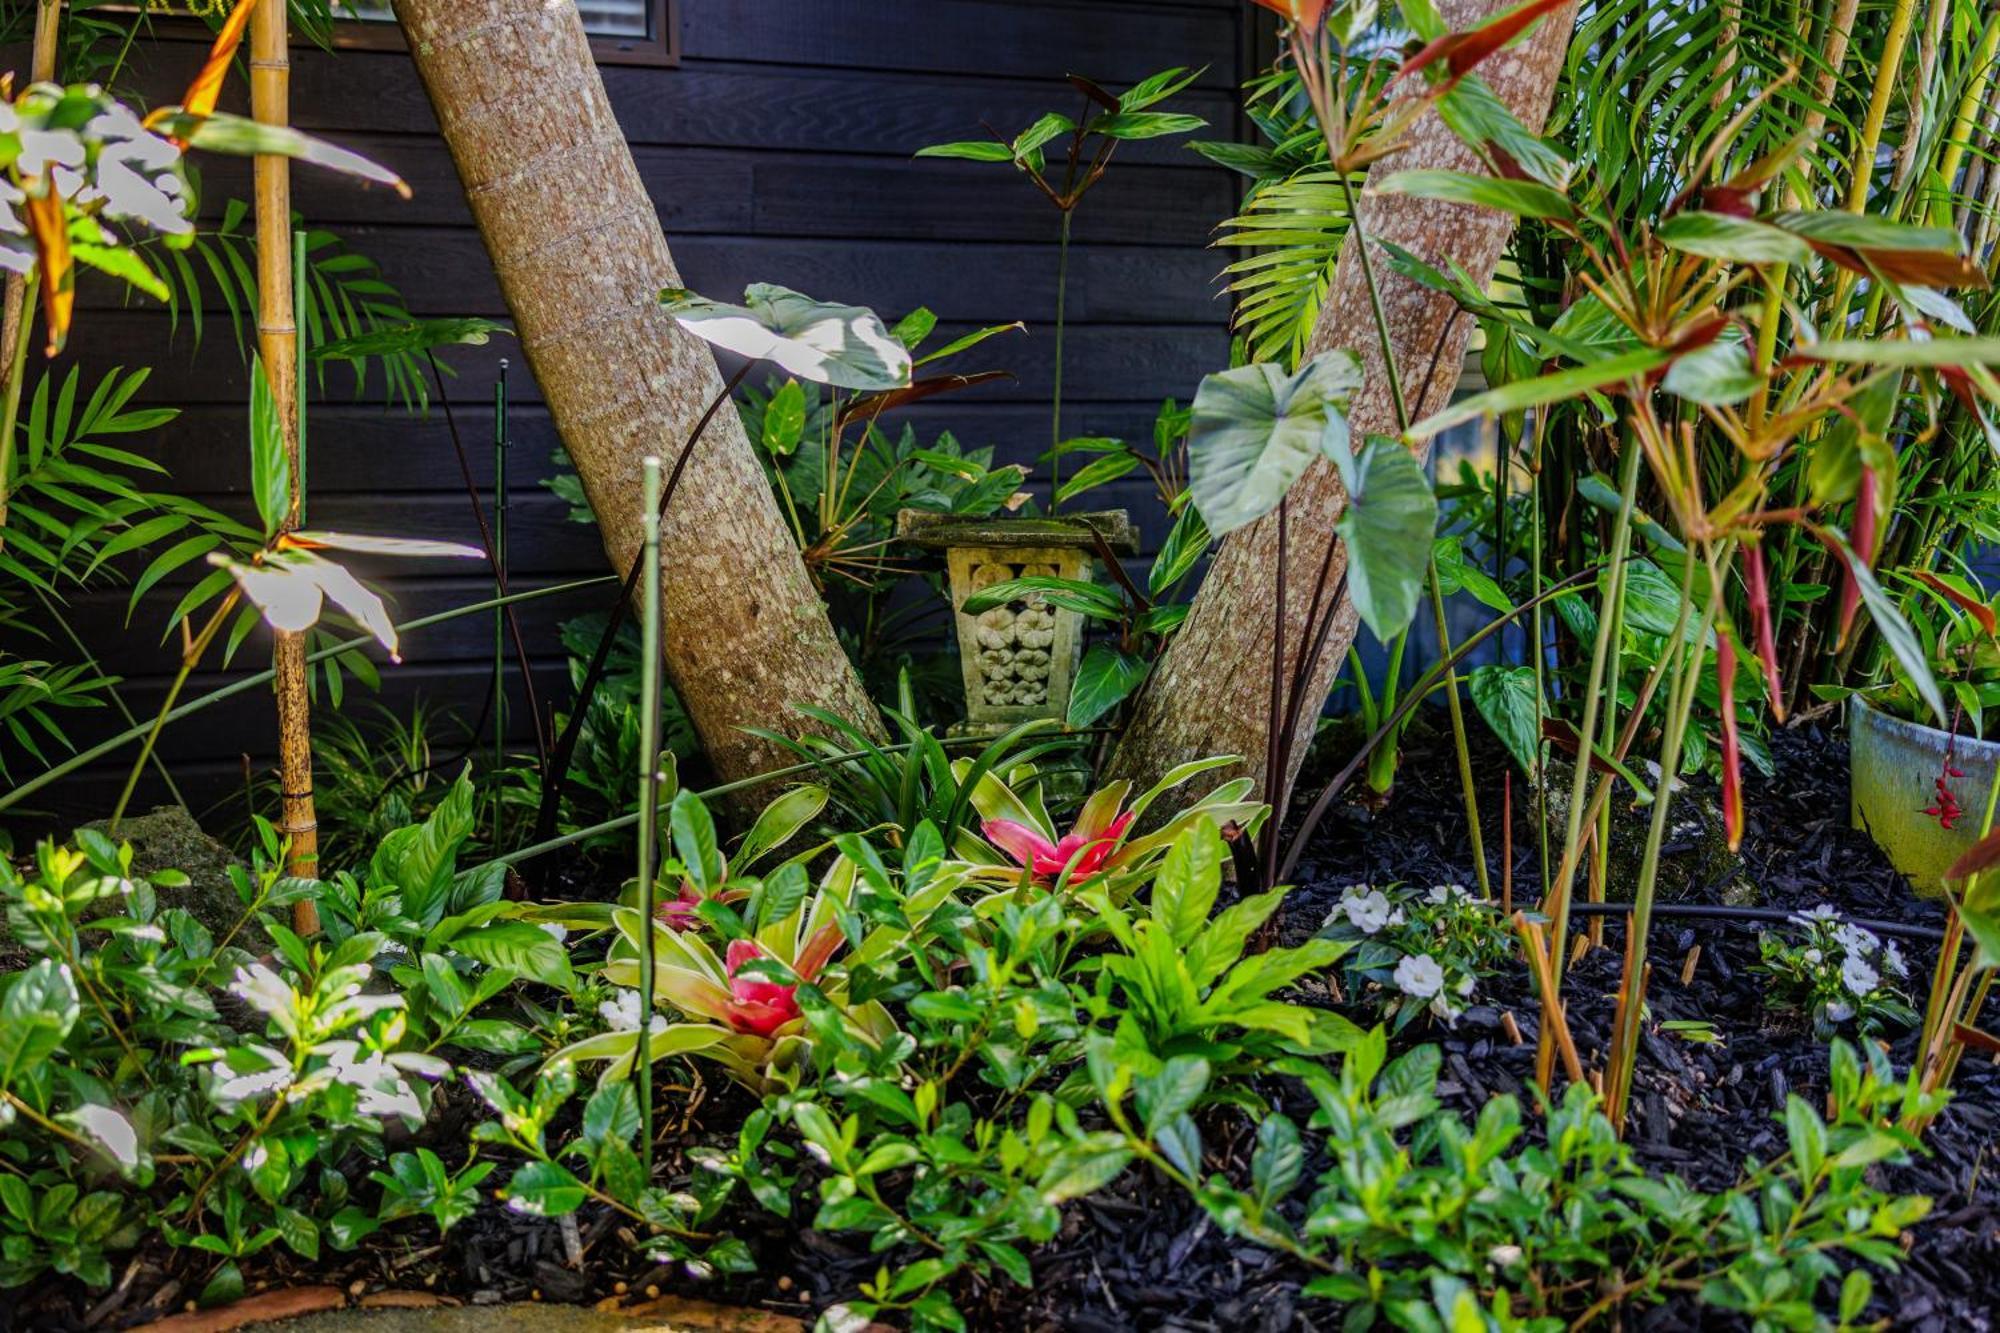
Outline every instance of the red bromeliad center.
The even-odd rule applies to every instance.
[[[748,940],[734,940],[727,946],[726,962],[731,1000],[727,1007],[727,1022],[738,1032],[766,1037],[800,1015],[795,986],[774,982],[751,976],[738,976],[739,970],[750,961],[767,956],[757,944]]]
[[[1125,812],[1097,834],[1074,831],[1053,844],[1035,829],[1011,820],[987,820],[982,827],[985,837],[1039,877],[1054,879],[1068,869],[1074,877],[1088,876],[1102,868],[1134,817],[1132,812]]]

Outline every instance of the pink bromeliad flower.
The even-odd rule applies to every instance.
[[[726,964],[731,999],[726,1008],[726,1022],[738,1031],[766,1037],[800,1015],[795,986],[739,974],[741,968],[750,961],[767,956],[754,941],[736,940],[729,943],[726,953]]]
[[[1111,855],[1135,815],[1128,811],[1096,831],[1079,826],[1054,843],[1036,829],[1012,820],[992,819],[983,822],[982,831],[987,839],[1037,876],[1053,880],[1068,869],[1074,878],[1085,877],[1101,869]]]

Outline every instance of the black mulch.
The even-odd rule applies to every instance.
[[[354,1291],[418,1290],[468,1302],[535,1299],[586,1303],[675,1292],[809,1318],[876,1271],[865,1237],[820,1235],[759,1213],[736,1222],[761,1263],[755,1277],[699,1282],[674,1267],[646,1264],[617,1220],[586,1208],[571,1236],[551,1221],[518,1217],[491,1205],[439,1241],[422,1227],[309,1266],[270,1250],[244,1268],[252,1289],[323,1283]],[[955,1293],[974,1329],[1221,1330],[1250,1333],[1339,1328],[1340,1312],[1300,1297],[1298,1267],[1219,1233],[1183,1194],[1142,1172],[1129,1172],[1110,1189],[1070,1209],[1063,1234],[1034,1256],[1035,1290],[971,1283]],[[1784,1135],[1775,1116],[1789,1091],[1823,1102],[1827,1076],[1825,1046],[1765,1008],[1756,973],[1756,925],[1661,918],[1655,925],[1651,1006],[1657,1018],[1709,1021],[1725,1038],[1712,1046],[1646,1033],[1629,1136],[1646,1164],[1712,1190],[1730,1184],[1746,1157],[1781,1153]],[[1933,1196],[1934,1213],[1913,1231],[1908,1261],[1898,1274],[1878,1273],[1875,1317],[1923,1333],[2000,1328],[2000,1171],[1990,1162],[2000,1106],[2000,1069],[1970,1057],[1959,1072],[1957,1100],[1932,1131],[1930,1157],[1883,1173],[1884,1187]],[[1914,897],[1864,836],[1848,829],[1844,745],[1811,731],[1776,737],[1777,778],[1748,781],[1744,874],[1769,905],[1793,910],[1828,901],[1854,916],[1937,926],[1940,908]],[[1310,936],[1347,883],[1471,882],[1471,857],[1447,735],[1413,737],[1393,800],[1380,810],[1339,807],[1313,841],[1278,926],[1284,943]],[[177,1309],[203,1281],[207,1269],[154,1243],[132,1256],[109,1298],[50,1281],[0,1296],[0,1329],[123,1328]],[[1521,1093],[1532,1072],[1536,1013],[1523,977],[1507,977],[1452,1029],[1413,1027],[1402,1044],[1434,1040],[1446,1053],[1445,1098],[1469,1115],[1491,1094]],[[1623,925],[1605,924],[1607,947],[1583,958],[1567,988],[1573,1032],[1586,1064],[1595,1064],[1609,1029]],[[690,1146],[731,1139],[750,1101],[718,1080],[661,1147],[670,1171]],[[1538,882],[1529,791],[1514,783],[1514,881],[1521,904],[1531,906]],[[1498,866],[1504,756],[1480,734],[1477,759],[1489,854]],[[1244,1178],[1251,1144],[1241,1117],[1214,1116],[1205,1126],[1211,1167]],[[1729,1320],[1679,1302],[1628,1316],[1625,1326],[1664,1333],[1734,1327]],[[430,1139],[448,1150],[480,1112],[460,1089]],[[1935,948],[1904,941],[1919,1003]],[[1908,1034],[1891,1045],[1899,1067],[1911,1059],[1916,1038]],[[1695,900],[1722,901],[1720,883],[1696,886]],[[1503,1010],[1525,1036],[1518,1046],[1504,1033]],[[1696,944],[1701,951],[1686,985],[1681,967]]]

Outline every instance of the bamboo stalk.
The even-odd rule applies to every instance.
[[[10,272],[5,279],[4,296],[0,296],[0,373],[6,376],[0,395],[0,477],[0,545],[4,545],[14,440],[26,365],[26,351],[34,315],[29,305],[26,275]],[[36,13],[31,61],[31,78],[37,83],[55,79],[61,0],[41,0]]]
[[[297,530],[303,510],[303,470],[300,449],[298,339],[294,310],[293,253],[289,160],[281,155],[258,155],[254,162],[255,216],[259,292],[258,343],[286,453],[290,500],[279,531]],[[306,641],[303,632],[275,631],[274,651],[275,693],[278,718],[281,809],[279,832],[288,842],[287,872],[298,877],[316,877],[318,842],[314,797]],[[252,114],[258,122],[281,127],[289,124],[288,5],[266,2],[252,14],[250,71]],[[317,907],[309,900],[294,905],[294,926],[302,935],[318,932]]]

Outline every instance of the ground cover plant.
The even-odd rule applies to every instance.
[[[240,0],[208,14],[213,40],[180,105],[137,112],[120,79],[151,18],[41,2],[18,23],[32,67],[1,99],[0,628],[32,635],[36,657],[0,653],[0,1325],[132,1327],[190,1306],[244,1319],[307,1290],[408,1302],[699,1300],[823,1330],[1186,1327],[1448,1330],[1981,1328],[2000,1318],[2000,1192],[1985,1168],[2000,1115],[1987,997],[2000,962],[2000,781],[1974,792],[1953,746],[1985,731],[1996,617],[1978,572],[2000,439],[1993,311],[1996,16],[1961,0],[1761,4],[1257,0],[1279,54],[1241,92],[1260,144],[1189,144],[1250,182],[1219,235],[1239,338],[1137,441],[1063,433],[1073,212],[1117,187],[1120,145],[1215,131],[1182,107],[1203,75],[1177,66],[1119,91],[1073,76],[1082,112],[911,152],[1009,167],[1059,211],[1050,438],[1032,468],[935,422],[966,392],[1004,381],[1028,319],[947,336],[927,308],[897,316],[759,281],[732,300],[646,268],[630,311],[693,368],[615,479],[538,323],[577,290],[524,292],[501,225],[480,216],[573,469],[552,479],[573,520],[605,533],[609,573],[570,587],[510,587],[505,509],[480,493],[444,365],[515,335],[490,320],[412,317],[359,249],[292,216],[290,162],[400,188],[392,173],[287,123],[287,28],[329,43],[336,9],[317,0]],[[175,409],[145,405],[146,367],[91,379],[51,358],[93,335],[79,268],[173,305],[194,339],[222,301],[247,371],[243,512],[180,495],[151,450]],[[304,439],[336,361],[407,411],[444,413],[481,544],[308,528]],[[1980,835],[1926,899],[1851,827],[1838,705],[1857,697],[1944,737],[1929,819]],[[958,673],[936,629],[996,613],[1080,626],[1067,707],[984,730],[959,724]],[[269,684],[281,734],[275,762],[206,821],[132,807],[170,729]],[[910,514],[1093,536],[1089,580],[1039,571],[963,587],[897,540]],[[491,683],[476,717],[362,706],[413,628],[468,615],[492,626]],[[141,711],[64,615],[79,594],[118,585],[130,616],[179,636],[173,681]],[[758,694],[819,652],[752,664],[719,619],[739,546],[785,596],[766,608],[843,668],[792,696]],[[1254,747],[1130,772],[1129,752],[1221,671]],[[344,561],[482,559],[491,595],[409,620]],[[575,12],[481,0],[484,14],[548,59],[530,86],[603,97]],[[1171,526],[1142,566],[1060,511],[1129,477],[1151,484]],[[467,182],[478,174],[451,81],[508,70],[503,54],[441,69],[429,0],[396,5]],[[30,800],[106,760],[122,788],[98,824],[50,828]],[[1481,334],[1477,391],[1432,393],[1449,341],[1409,346],[1417,309]],[[1483,273],[1412,216],[1511,227],[1495,274]],[[204,202],[189,154],[254,156],[252,198]],[[603,599],[540,645],[513,613],[563,591]],[[1183,661],[1231,594],[1244,661]],[[691,574],[687,524],[723,509],[751,516]],[[1493,452],[1434,480],[1429,443],[1476,426]],[[208,664],[269,645],[271,669],[204,690]],[[64,722],[104,704],[126,729],[79,745]],[[1320,728],[1326,682],[1345,669],[1355,718]],[[568,685],[551,701],[527,688],[544,652]],[[689,611],[693,578],[716,577],[714,624]],[[253,114],[216,110],[247,62]]]

